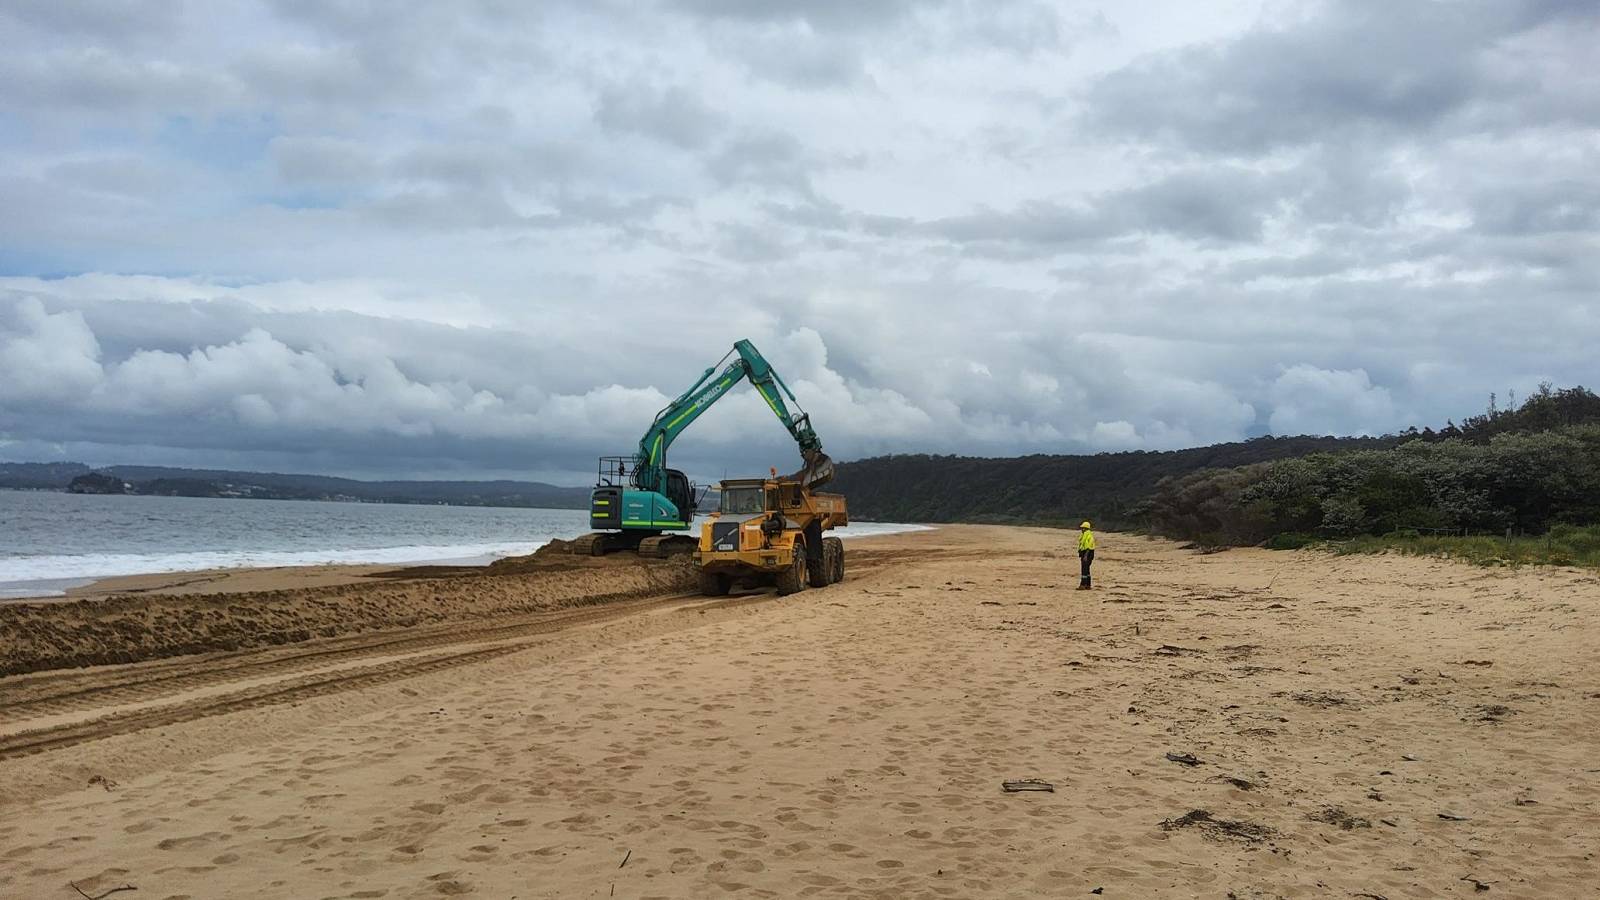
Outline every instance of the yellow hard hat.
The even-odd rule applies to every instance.
[[[1083,521],[1080,526],[1081,529],[1090,529],[1092,524],[1088,521]]]

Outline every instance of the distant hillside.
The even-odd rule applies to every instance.
[[[832,489],[848,495],[852,515],[885,521],[1073,524],[1086,517],[1107,528],[1147,527],[1158,487],[1202,472],[1233,469],[1314,455],[1386,450],[1407,442],[1487,444],[1497,437],[1600,423],[1600,397],[1581,387],[1559,390],[1544,385],[1521,403],[1499,408],[1492,397],[1488,411],[1436,430],[1411,428],[1400,434],[1371,438],[1307,437],[1270,437],[1167,452],[1129,452],[1088,455],[1038,455],[1016,458],[987,458],[917,455],[892,455],[839,464]]]
[[[68,462],[62,463],[0,463],[0,487],[14,489],[65,490],[73,479],[91,473],[90,467],[81,463]]]
[[[563,487],[536,482],[499,481],[365,481],[325,476],[119,465],[96,470],[79,463],[0,463],[0,488],[67,490],[73,481],[94,471],[129,482],[135,494],[261,499],[334,500],[372,502],[587,509],[590,489]]]
[[[919,455],[893,455],[837,464],[835,481],[827,489],[847,495],[852,515],[881,521],[1073,524],[1088,517],[1111,529],[1138,524],[1140,506],[1163,478],[1210,468],[1230,467],[1327,451],[1380,448],[1394,445],[1400,438],[1264,437],[1251,440],[1176,451],[1107,453],[1094,455],[1037,455],[1014,458],[989,458]]]

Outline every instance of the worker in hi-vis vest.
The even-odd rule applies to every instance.
[[[1091,567],[1093,562],[1095,550],[1095,538],[1089,521],[1083,521],[1080,526],[1081,531],[1078,543],[1081,571],[1079,590],[1086,590],[1091,589]]]

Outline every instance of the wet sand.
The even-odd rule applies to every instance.
[[[442,622],[434,638],[313,662],[303,656],[324,638],[191,664],[183,658],[0,678],[0,897],[72,897],[136,885],[139,897],[1038,897],[1509,897],[1589,897],[1600,872],[1600,576],[1575,570],[1487,570],[1445,561],[1241,550],[1202,556],[1165,542],[1103,534],[1093,592],[1077,592],[1073,533],[993,527],[959,527],[852,542],[849,581],[789,598],[749,597],[710,602],[652,596],[567,609],[516,608],[484,583],[483,616]],[[80,728],[57,747],[6,756],[6,742],[44,721]],[[1004,793],[1004,780],[1046,780],[1054,792]],[[164,704],[201,713],[138,719]],[[372,674],[338,682],[330,668]],[[327,689],[289,690],[316,677]]]

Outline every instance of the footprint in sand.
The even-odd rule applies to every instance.
[[[207,832],[199,835],[165,839],[157,843],[157,849],[164,850],[182,850],[205,845],[221,840],[230,840],[232,835],[226,835],[219,832]]]
[[[137,834],[149,831],[170,820],[164,818],[160,819],[146,820],[123,827],[123,831],[128,834]]]
[[[434,892],[441,895],[452,896],[458,896],[472,893],[476,890],[470,883],[460,879],[458,872],[443,872],[428,877],[428,881],[434,883]]]

